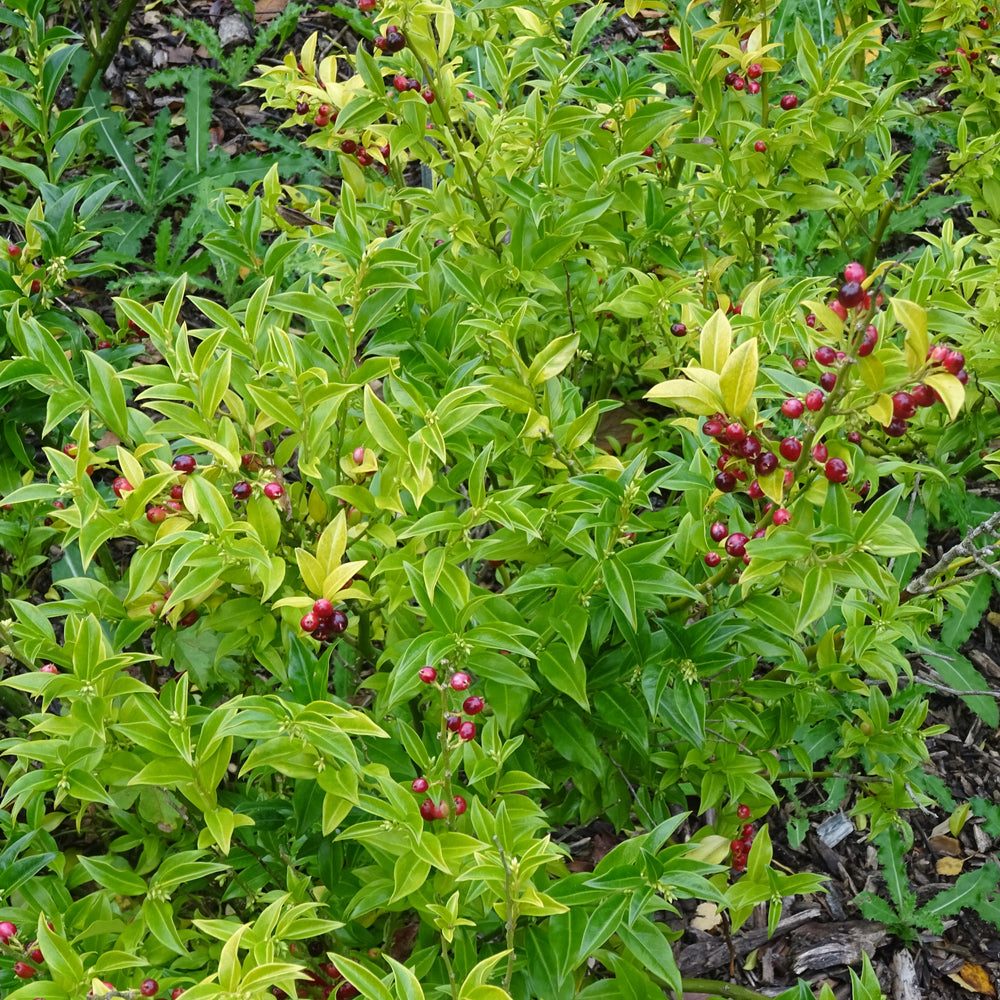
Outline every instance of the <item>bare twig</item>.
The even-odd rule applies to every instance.
[[[997,550],[993,545],[980,548],[975,545],[975,541],[984,535],[991,535],[995,537],[1000,533],[1000,512],[996,512],[980,524],[970,529],[963,540],[944,552],[935,564],[913,580],[901,594],[901,603],[920,595],[931,593],[941,588],[931,582],[937,577],[943,574],[958,560],[969,560],[978,568],[977,576],[985,572],[1000,578],[1000,569],[988,559],[996,554]],[[956,578],[953,582],[964,582],[966,576]]]

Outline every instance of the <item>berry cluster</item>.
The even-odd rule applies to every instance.
[[[303,1000],[307,998],[319,998],[319,1000],[328,1000],[331,996],[336,1000],[352,1000],[362,994],[355,986],[344,979],[343,975],[332,962],[320,963],[317,970],[306,969],[306,974],[310,980],[300,983],[297,996]],[[276,1000],[289,1000],[288,995],[277,986],[272,986],[269,991]]]
[[[314,602],[312,610],[304,615],[300,621],[300,625],[303,631],[320,641],[328,641],[333,635],[342,633],[346,630],[348,623],[348,618],[342,610],[335,608],[331,601],[323,597]]]
[[[743,872],[746,868],[748,855],[752,846],[755,830],[754,824],[745,822],[738,832],[738,836],[730,842],[730,846],[732,857],[732,867],[735,872]],[[747,821],[751,815],[751,809],[747,806],[742,804],[737,807],[737,816],[740,820]]]

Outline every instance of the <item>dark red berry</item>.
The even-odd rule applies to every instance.
[[[296,113],[303,116],[308,114],[310,109],[308,102],[303,100],[298,102],[295,109]]]
[[[194,472],[197,466],[197,460],[193,455],[187,454],[182,454],[173,459],[172,468],[176,471],[186,474]]]
[[[346,614],[339,609],[334,611],[328,620],[330,630],[335,634],[340,634],[344,632],[348,625],[348,619]]]
[[[834,457],[828,460],[825,465],[824,469],[824,473],[829,482],[838,484],[846,482],[849,477],[849,470],[846,462],[842,459]]]
[[[744,533],[735,532],[729,535],[725,542],[725,549],[728,555],[732,557],[744,556],[745,552],[745,547],[749,539]]]
[[[785,400],[782,404],[781,409],[783,414],[789,418],[796,419],[800,417],[804,411],[805,407],[802,401],[794,397]]]
[[[27,963],[22,961],[16,961],[13,966],[13,972],[16,977],[24,979],[32,978],[37,974],[37,970]]]
[[[721,557],[719,553],[713,551],[705,552],[704,561],[708,567],[713,568],[717,567],[721,562]]]
[[[823,390],[829,392],[835,387],[837,380],[837,375],[832,372],[825,372],[820,375],[818,383]]]
[[[432,104],[435,98],[434,92],[431,88],[426,88],[421,91],[421,96],[427,104]]]
[[[893,416],[907,420],[914,416],[919,405],[910,393],[904,391],[900,391],[893,394],[892,398],[893,412]]]
[[[159,986],[157,980],[149,978],[142,981],[140,985],[140,994],[145,997],[152,997],[158,992]]]
[[[199,613],[197,609],[192,609],[180,618],[178,622],[178,627],[183,629],[191,626],[199,619]]]
[[[814,353],[815,360],[822,366],[829,367],[835,363],[836,357],[836,352],[834,348],[830,346],[824,345],[816,349]]]
[[[720,471],[714,478],[714,485],[721,493],[730,493],[735,490],[737,483],[737,478],[733,473],[726,471]]]
[[[912,388],[911,395],[919,407],[930,407],[938,400],[933,389],[926,385],[921,383]]]
[[[779,466],[779,459],[777,455],[769,451],[761,454],[757,459],[755,463],[755,470],[759,476],[766,476],[776,471]]]
[[[877,332],[868,332],[874,331],[874,327],[869,327],[864,335],[861,343],[858,348],[858,353],[859,357],[867,357],[872,353],[877,343]]]
[[[791,462],[797,461],[801,454],[802,450],[802,444],[800,440],[794,437],[786,437],[781,442],[779,446],[779,452],[784,459]]]
[[[266,497],[273,500],[281,497],[284,493],[284,488],[282,484],[278,482],[269,482],[263,486],[263,492]]]
[[[386,49],[393,53],[402,50],[406,44],[406,39],[402,32],[392,26],[390,26],[386,32]]]
[[[126,478],[121,476],[115,478],[112,483],[112,490],[117,497],[121,498],[125,492],[133,490],[133,487]]]
[[[776,508],[772,514],[772,520],[773,524],[779,526],[789,523],[791,516],[790,511],[784,508]]]
[[[706,421],[702,426],[702,431],[708,436],[714,438],[721,438],[725,433],[725,425],[720,421],[714,418]]]
[[[482,697],[473,695],[466,698],[463,702],[463,712],[467,715],[476,715],[483,711],[486,703]]]
[[[784,110],[790,110],[796,108],[798,104],[798,97],[793,94],[784,94],[780,100],[780,107]]]
[[[152,506],[146,512],[146,517],[149,522],[153,524],[158,524],[163,522],[167,516],[167,510],[160,506]]]
[[[828,456],[828,450],[826,444],[818,443],[811,450],[811,458],[818,463],[826,463]]]
[[[813,412],[817,412],[823,407],[825,400],[824,394],[820,389],[815,389],[809,391],[806,395],[804,400],[806,408]]]
[[[464,741],[470,741],[474,739],[476,734],[476,724],[470,721],[465,721],[460,724],[457,731],[460,738]]]
[[[859,283],[863,282],[867,276],[866,268],[859,262],[850,262],[845,267],[843,273],[844,281]]]
[[[419,809],[421,817],[425,820],[430,821],[434,819],[435,805],[431,799],[425,799],[420,804]]]
[[[334,612],[334,606],[328,599],[320,598],[314,602],[312,610],[313,614],[319,619],[326,619],[331,617]]]
[[[452,714],[446,715],[446,728],[452,732],[457,732],[462,722],[460,716]]]
[[[883,427],[884,432],[891,437],[900,437],[904,436],[907,430],[907,420],[900,418],[894,417],[889,423]]]
[[[965,357],[962,352],[955,350],[950,350],[945,356],[942,363],[945,370],[953,375],[957,375],[960,370],[965,367]]]
[[[429,786],[429,783],[425,777],[418,777],[413,780],[411,784],[411,790],[415,793],[423,793],[427,791]]]
[[[373,40],[373,46],[380,51],[385,51],[388,45],[386,36],[380,34],[375,36]]]
[[[452,675],[449,681],[450,686],[453,690],[458,691],[466,690],[471,684],[471,677],[465,671],[458,671]]]
[[[725,427],[725,436],[731,444],[736,444],[742,441],[746,438],[746,431],[740,423],[736,422],[732,422]]]
[[[846,308],[853,308],[861,304],[865,294],[863,289],[859,283],[855,281],[846,281],[840,288],[837,294],[837,300]]]
[[[462,815],[467,809],[467,803],[464,797],[460,795],[454,795],[453,798],[455,815]]]
[[[861,443],[862,439],[861,434],[856,431],[852,431],[848,433],[847,438],[850,443],[857,445]]]
[[[751,808],[744,804],[739,804],[736,811],[738,819],[745,820],[751,817]]]
[[[756,500],[763,499],[765,495],[757,479],[754,479],[748,488],[747,493],[750,498]]]
[[[718,543],[725,539],[728,534],[728,528],[726,524],[722,522],[714,522],[710,525],[709,534],[713,541]]]
[[[955,375],[956,379],[964,386],[968,384],[969,379],[969,375],[966,369],[962,367]]]
[[[754,144],[754,150],[759,153],[763,153],[767,151],[767,146],[765,142],[761,140],[757,140]]]
[[[238,500],[248,500],[252,494],[252,487],[248,481],[238,481],[232,488],[232,496]]]
[[[358,145],[353,139],[344,139],[340,145],[340,151],[347,155],[354,155],[357,151]]]
[[[17,928],[15,924],[10,921],[0,921],[0,944],[6,944],[12,938],[17,936]]]
[[[425,666],[418,671],[418,676],[421,681],[426,684],[433,683],[437,678],[437,672],[435,668],[431,666]]]
[[[687,333],[687,328],[685,324],[680,322],[671,323],[670,331],[672,335],[679,338],[684,337]]]
[[[185,992],[184,988],[176,987],[172,989],[170,996],[171,996],[171,1000],[178,1000],[178,997]]]

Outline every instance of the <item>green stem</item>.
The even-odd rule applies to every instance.
[[[508,950],[507,966],[501,989],[509,992],[510,985],[513,975],[516,955],[515,950],[515,938],[518,915],[517,905],[513,897],[513,876],[504,851],[498,837],[494,835],[493,840],[497,848],[502,866],[504,870],[504,892],[506,911],[505,929],[506,933],[506,946]]]
[[[442,956],[447,972],[450,989],[453,1000],[458,1000],[458,991],[457,980],[453,969],[444,934],[442,933],[441,940]]]
[[[739,985],[706,979],[692,978],[681,978],[682,994],[691,993],[699,993],[722,997],[728,1000],[768,1000],[766,995]]]
[[[81,108],[94,82],[102,76],[118,49],[132,13],[139,0],[121,0],[109,24],[98,53],[90,58],[79,87],[72,108],[77,109]]]

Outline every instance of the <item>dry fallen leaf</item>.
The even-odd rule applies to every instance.
[[[996,996],[996,992],[986,972],[981,966],[967,963],[956,973],[951,974],[947,977],[967,991],[982,994],[988,996]]]
[[[697,906],[696,915],[691,921],[691,926],[697,929],[708,932],[722,923],[721,915],[716,904],[711,902],[702,902]]]
[[[964,865],[964,859],[951,857],[941,857],[936,864],[936,870],[937,874],[945,876],[955,876],[961,873]]]
[[[288,0],[256,0],[255,9],[255,21],[259,23],[269,21],[283,12],[287,6]]]
[[[938,836],[932,836],[929,840],[929,845],[936,854],[957,857],[961,855],[962,851],[959,841],[953,837],[949,836],[940,835]]]

